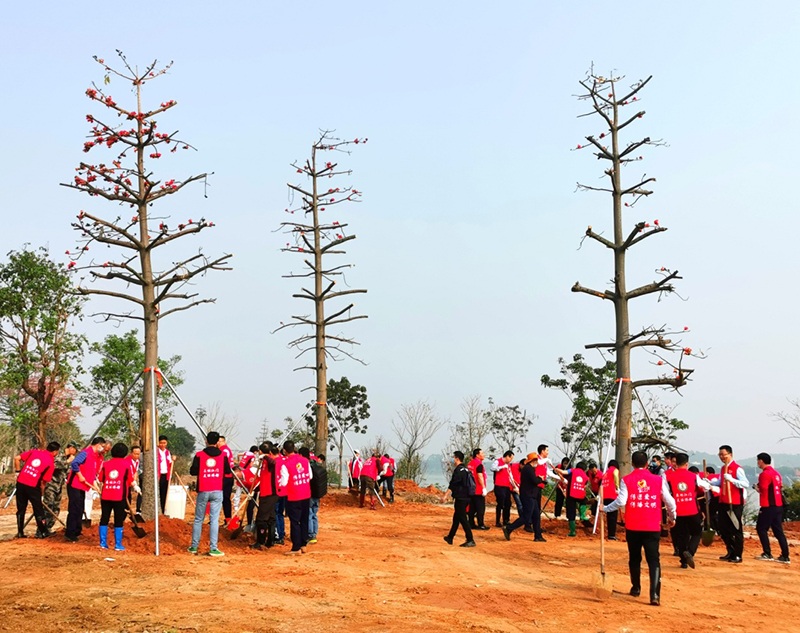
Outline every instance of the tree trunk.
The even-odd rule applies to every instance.
[[[316,157],[316,149],[314,145],[312,152],[313,191],[312,204],[314,235],[315,277],[315,320],[316,326],[315,345],[316,361],[315,365],[316,375],[316,423],[315,454],[322,454],[326,452],[328,436],[327,389],[327,371],[325,345],[325,324],[323,292],[322,255],[321,250],[322,246],[319,226]]]
[[[39,449],[45,450],[47,443],[47,410],[40,409],[37,413],[37,430],[36,435],[39,446]]]

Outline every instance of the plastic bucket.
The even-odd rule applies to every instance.
[[[179,485],[171,485],[168,490],[164,513],[167,517],[172,518],[184,519],[186,508],[186,501],[187,503],[186,493],[183,487]]]

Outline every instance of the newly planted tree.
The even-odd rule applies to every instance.
[[[310,158],[303,163],[292,163],[292,167],[307,181],[303,184],[288,184],[291,191],[299,195],[299,203],[285,210],[287,215],[297,217],[282,222],[280,226],[290,237],[283,251],[302,255],[304,271],[283,276],[287,278],[305,278],[313,282],[313,288],[301,287],[301,292],[291,296],[310,301],[313,305],[313,314],[293,315],[290,322],[283,323],[274,331],[299,326],[306,331],[288,344],[297,351],[296,359],[312,352],[314,361],[297,368],[315,371],[315,383],[316,401],[315,451],[323,454],[328,443],[327,386],[327,359],[338,360],[345,356],[358,360],[349,349],[358,342],[337,331],[334,335],[328,331],[331,327],[368,317],[351,313],[354,303],[346,303],[326,311],[328,301],[367,291],[353,288],[336,289],[337,280],[344,280],[344,272],[354,265],[332,261],[330,256],[346,254],[342,247],[357,236],[348,232],[348,224],[332,218],[341,204],[360,200],[361,192],[349,185],[337,186],[338,177],[351,175],[351,171],[340,168],[334,156],[349,153],[353,145],[365,143],[367,139],[343,140],[334,137],[331,132],[324,131],[312,145]]]
[[[95,56],[105,73],[105,85],[119,81],[132,87],[132,105],[119,105],[101,86],[94,85],[85,92],[92,102],[103,108],[103,112],[86,115],[91,128],[83,149],[87,154],[110,153],[108,157],[98,156],[97,161],[80,162],[73,181],[64,185],[89,195],[92,200],[102,199],[113,204],[117,211],[106,213],[95,204],[79,213],[73,226],[80,236],[77,250],[66,252],[71,260],[69,267],[80,273],[78,289],[82,294],[116,299],[131,309],[102,310],[104,318],[134,319],[143,322],[145,368],[158,365],[158,326],[160,319],[201,304],[215,302],[210,298],[201,298],[192,287],[194,279],[210,270],[226,270],[231,254],[209,259],[196,247],[193,254],[184,247],[185,240],[213,226],[200,212],[185,212],[184,219],[168,223],[168,217],[157,215],[156,205],[192,183],[206,181],[206,173],[182,177],[159,176],[156,171],[171,154],[192,148],[174,132],[159,132],[157,119],[177,105],[176,101],[147,102],[144,86],[163,76],[172,65],[160,68],[155,61],[142,70],[130,65],[124,55],[118,51],[121,68],[116,70]],[[140,431],[142,446],[147,452],[152,447],[149,435],[152,392],[149,380],[144,383]],[[145,479],[151,478],[152,460],[145,458]],[[95,254],[97,247],[107,247],[109,253]],[[146,502],[152,486],[143,486]]]
[[[605,185],[591,186],[578,183],[578,190],[599,192],[610,196],[613,226],[610,239],[589,226],[584,235],[610,250],[613,257],[613,275],[609,289],[597,290],[575,283],[571,291],[584,293],[612,303],[615,311],[615,334],[612,342],[595,343],[585,347],[604,349],[615,354],[616,380],[623,382],[617,415],[616,458],[623,472],[630,470],[632,393],[634,388],[641,386],[663,386],[678,389],[685,384],[694,370],[683,366],[684,358],[696,354],[672,338],[676,334],[663,327],[648,326],[631,333],[629,314],[629,301],[652,294],[661,296],[675,292],[673,282],[681,278],[676,270],[661,266],[655,272],[658,279],[629,290],[626,275],[626,257],[629,250],[646,239],[668,230],[658,221],[630,220],[622,214],[633,214],[637,203],[654,193],[648,188],[656,179],[646,174],[637,175],[630,180],[623,179],[623,173],[643,160],[639,152],[645,147],[664,144],[647,136],[631,141],[624,140],[623,135],[646,115],[641,108],[641,92],[649,82],[651,77],[623,89],[620,83],[625,77],[597,75],[592,69],[580,84],[584,91],[577,98],[588,105],[590,110],[582,115],[598,122],[599,131],[586,137],[586,143],[578,144],[577,151],[590,150],[602,162]],[[653,365],[671,367],[672,373],[661,373],[653,377],[633,380],[631,374],[631,351],[635,348],[642,348],[654,354]],[[677,354],[676,360],[670,360],[669,351]]]

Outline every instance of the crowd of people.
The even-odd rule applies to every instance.
[[[610,459],[604,472],[595,464],[580,460],[573,467],[567,457],[556,467],[550,463],[548,446],[544,444],[518,462],[510,450],[491,463],[496,501],[496,525],[507,541],[520,526],[534,534],[534,542],[545,542],[541,525],[542,497],[548,478],[556,481],[555,517],[559,517],[564,506],[569,527],[568,537],[576,537],[576,522],[578,515],[586,528],[593,526],[587,515],[590,507],[593,515],[603,511],[608,525],[608,539],[617,540],[618,514],[624,513],[632,596],[640,596],[642,550],[648,566],[651,604],[660,605],[661,577],[659,546],[666,527],[672,540],[673,554],[679,558],[681,569],[695,568],[695,555],[701,541],[704,520],[716,530],[726,547],[726,554],[719,559],[731,563],[741,563],[744,545],[743,510],[749,482],[744,469],[733,460],[733,449],[728,445],[720,446],[718,455],[722,465],[718,474],[709,466],[704,473],[690,464],[687,453],[666,453],[663,466],[659,455],[650,460],[643,450],[632,454],[632,472],[621,478],[618,462]],[[488,490],[484,453],[476,447],[468,464],[462,451],[453,452],[453,473],[442,503],[451,495],[455,501],[451,529],[444,539],[451,546],[460,526],[464,530],[465,540],[460,547],[475,547],[474,531],[491,529],[484,522],[486,497]],[[762,547],[758,560],[790,563],[788,544],[782,528],[784,500],[781,475],[772,467],[770,454],[758,453],[757,464],[761,472],[753,488],[758,492],[760,508],[756,528]],[[779,543],[781,555],[773,559],[769,537],[770,530]],[[517,506],[518,518],[512,523],[509,518],[512,498]]]
[[[624,520],[633,596],[641,593],[640,570],[643,550],[650,576],[650,601],[660,604],[660,542],[667,529],[682,569],[694,568],[704,522],[720,536],[727,550],[720,560],[741,564],[744,545],[743,507],[750,484],[744,469],[734,461],[730,445],[719,447],[720,472],[690,466],[687,453],[666,453],[664,462],[639,450],[632,455],[633,472],[623,477],[616,461],[611,459],[603,472],[595,463],[579,460],[573,466],[567,457],[556,466],[551,464],[547,444],[518,461],[510,449],[497,459],[487,460],[482,448],[472,450],[469,461],[461,451],[454,452],[452,477],[442,502],[453,497],[454,511],[451,528],[443,540],[452,545],[460,526],[466,535],[461,547],[476,547],[475,533],[492,529],[485,523],[488,474],[492,472],[495,501],[495,524],[507,541],[518,528],[534,534],[533,542],[546,543],[540,517],[550,498],[542,502],[548,479],[555,483],[555,517],[565,508],[570,537],[575,537],[578,517],[588,529],[601,511],[606,518],[608,540],[617,540],[618,525]],[[284,544],[286,533],[285,519],[289,518],[290,555],[301,554],[317,540],[319,500],[327,493],[328,479],[325,458],[287,440],[281,446],[268,442],[249,448],[236,461],[223,436],[210,431],[204,448],[195,455],[189,471],[196,479],[195,515],[189,552],[197,554],[203,526],[208,515],[210,556],[224,556],[219,549],[220,513],[229,529],[235,530],[246,515],[242,528],[255,533],[252,548],[258,550]],[[82,451],[72,442],[62,451],[57,441],[15,457],[18,538],[25,538],[27,506],[32,505],[37,539],[50,537],[60,509],[62,490],[66,486],[69,501],[64,537],[75,543],[81,538],[87,493],[94,492],[100,499],[99,547],[111,548],[108,529],[113,517],[114,550],[123,550],[123,524],[127,516],[135,520],[131,494],[137,493],[137,511],[141,509],[141,449],[95,437]],[[761,472],[755,485],[760,507],[756,528],[762,547],[758,560],[789,564],[789,547],[782,528],[784,501],[781,476],[772,466],[770,454],[759,453],[756,461]],[[358,450],[347,464],[350,491],[358,496],[362,509],[369,494],[371,510],[375,510],[381,491],[390,503],[394,502],[395,459],[376,450],[363,460]],[[160,436],[156,458],[161,508],[163,513],[174,460],[167,447],[169,438]],[[780,544],[780,556],[773,558],[769,537],[770,530]],[[516,505],[518,516],[511,522],[511,501]]]

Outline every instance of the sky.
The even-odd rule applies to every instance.
[[[365,193],[360,205],[338,206],[336,220],[347,221],[358,238],[347,245],[348,285],[369,290],[355,299],[357,313],[370,316],[342,327],[342,333],[357,339],[364,366],[350,360],[329,364],[329,376],[366,385],[371,405],[370,434],[389,436],[400,405],[427,399],[443,418],[459,421],[461,399],[475,394],[537,414],[530,445],[552,441],[570,405],[565,395],[540,387],[540,376],[557,372],[557,359],[614,336],[613,308],[607,302],[569,292],[574,282],[603,289],[613,273],[611,254],[597,243],[579,244],[587,225],[610,232],[611,202],[604,194],[575,192],[576,182],[597,183],[600,166],[590,153],[570,151],[600,127],[574,97],[588,68],[624,75],[626,84],[654,75],[641,97],[646,116],[627,129],[625,139],[663,138],[667,147],[647,148],[628,176],[653,175],[655,194],[626,214],[626,223],[658,220],[670,230],[639,245],[629,256],[629,285],[648,283],[661,266],[680,270],[679,297],[653,295],[631,302],[631,328],[666,324],[673,329],[690,328],[680,343],[706,354],[682,395],[657,389],[658,398],[691,426],[679,438],[685,447],[712,452],[721,442],[748,456],[759,451],[800,452],[800,440],[778,442],[788,432],[770,413],[790,409],[787,399],[798,397],[796,197],[791,180],[797,176],[800,91],[795,76],[800,8],[794,3],[573,3],[302,2],[298,3],[169,2],[137,15],[126,4],[99,11],[56,2],[7,6],[0,29],[0,199],[2,252],[46,244],[59,262],[76,242],[70,223],[81,209],[113,215],[117,208],[58,185],[72,179],[89,128],[84,116],[101,112],[83,93],[104,74],[91,55],[111,61],[120,48],[133,64],[175,61],[169,74],[146,86],[146,103],[176,99],[179,105],[158,120],[160,129],[177,130],[199,150],[165,157],[157,166],[165,179],[212,171],[206,199],[202,185],[186,188],[157,211],[178,221],[202,215],[217,224],[188,245],[211,255],[233,252],[233,271],[209,274],[195,288],[217,302],[168,317],[160,324],[161,356],[180,354],[186,381],[180,393],[190,407],[215,403],[241,420],[238,444],[250,444],[265,418],[273,427],[303,412],[313,374],[296,368],[289,333],[271,331],[308,307],[292,296],[300,284],[281,276],[298,269],[299,256],[280,252],[287,239],[278,229],[289,201],[287,182],[300,183],[289,163],[306,158],[320,128],[334,129],[345,138],[370,138],[339,162],[354,172],[347,182]],[[87,318],[80,326],[93,342],[133,326]],[[130,88],[114,78],[107,91],[122,105],[132,102]],[[640,356],[633,364],[634,379],[651,377],[656,369]],[[447,438],[443,430],[429,448],[436,453]],[[602,363],[598,352],[585,351],[588,361]],[[87,312],[102,309],[103,302],[92,300]]]

